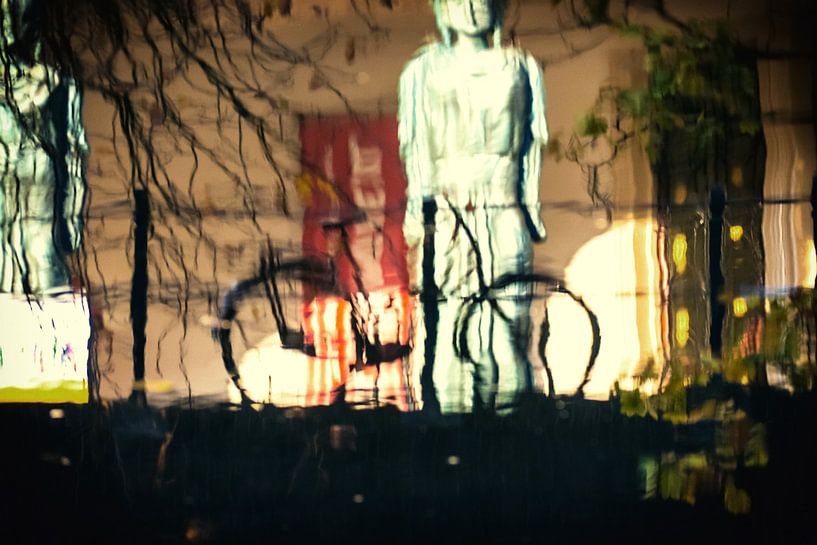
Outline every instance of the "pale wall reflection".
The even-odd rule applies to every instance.
[[[615,220],[608,231],[591,239],[578,250],[565,271],[564,277],[568,287],[583,298],[589,307],[598,317],[601,330],[601,348],[589,382],[583,389],[587,397],[606,399],[617,379],[636,373],[647,359],[659,359],[661,349],[659,331],[659,298],[656,272],[658,268],[655,249],[656,222],[652,217]],[[556,394],[572,393],[581,382],[592,343],[587,316],[571,301],[563,297],[554,297],[548,303],[552,331],[546,354],[553,374]],[[638,270],[644,270],[646,274],[639,275]]]

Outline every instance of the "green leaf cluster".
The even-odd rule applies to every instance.
[[[740,47],[726,25],[719,22],[691,22],[683,31],[672,34],[645,26],[626,26],[621,30],[625,35],[640,38],[646,50],[645,67],[649,81],[648,89],[638,97],[641,102],[634,105],[632,94],[625,94],[618,100],[621,111],[642,122],[644,129],[656,135],[677,130],[687,132],[697,147],[704,150],[727,131],[730,126],[736,125],[743,134],[754,134],[760,129],[757,89],[752,61],[739,58]]]
[[[606,134],[608,127],[608,123],[606,119],[590,111],[582,115],[576,122],[576,131],[579,136],[596,138]]]
[[[777,367],[788,379],[791,386],[797,391],[807,390],[817,384],[817,367],[811,362],[804,362],[803,346],[808,335],[807,328],[814,327],[814,314],[817,302],[814,289],[803,289],[788,296],[775,298],[768,301],[764,312],[761,345],[757,354],[742,355],[735,347],[731,351],[734,355],[728,363],[727,370],[727,378],[734,380],[740,376],[747,376],[751,382],[757,379],[756,372],[766,366],[772,365]],[[732,342],[736,345],[740,342],[743,331],[749,326],[748,317],[736,320],[736,337]]]
[[[687,392],[683,370],[680,368],[680,364],[672,364],[670,377],[668,382],[658,395],[646,395],[637,388],[632,390],[622,389],[619,383],[615,382],[613,396],[619,400],[621,413],[628,416],[650,417],[667,421],[677,425],[688,421],[687,402]]]
[[[645,50],[645,68],[649,84],[644,88],[628,88],[602,89],[593,108],[579,117],[576,123],[576,145],[582,145],[581,138],[595,139],[606,136],[613,146],[623,145],[630,139],[615,136],[612,131],[626,125],[632,136],[636,136],[654,164],[659,158],[664,135],[678,131],[686,133],[696,149],[703,153],[715,142],[733,130],[753,136],[761,129],[754,62],[740,45],[732,29],[723,21],[690,21],[670,30],[612,20],[609,15],[609,3],[605,1],[583,0],[582,21],[591,21],[593,25],[606,24],[618,30],[621,35],[641,41]],[[580,152],[566,156],[581,159]]]

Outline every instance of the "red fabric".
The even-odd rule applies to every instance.
[[[390,116],[353,119],[348,116],[309,116],[302,119],[300,134],[302,147],[301,160],[304,174],[299,181],[306,194],[302,241],[304,254],[332,260],[335,265],[339,292],[345,295],[356,292],[406,288],[408,284],[405,245],[402,232],[406,182],[399,157],[396,117]],[[361,213],[365,213],[365,222],[347,226],[345,231],[349,248],[345,250],[341,234],[338,230],[325,230],[325,224],[349,221]],[[318,294],[304,293],[307,301]],[[355,262],[362,273],[356,275]]]

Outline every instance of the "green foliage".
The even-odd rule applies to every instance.
[[[723,376],[727,381],[738,383],[754,382],[765,378],[767,368],[772,367],[788,379],[788,385],[796,391],[809,390],[817,381],[817,368],[812,361],[806,361],[807,355],[803,350],[810,330],[814,329],[814,290],[803,289],[786,296],[767,300],[759,298],[749,299],[749,311],[745,316],[735,319],[734,326],[729,338],[725,340]],[[746,348],[746,341],[759,336],[759,345],[749,353]]]
[[[616,394],[619,400],[622,414],[623,414],[629,417],[637,416],[642,417],[646,416],[648,412],[647,399],[643,398],[638,390],[621,390],[618,384],[616,384]]]
[[[576,131],[579,136],[596,138],[605,134],[608,129],[608,123],[605,118],[595,115],[595,112],[590,111],[581,116],[576,123]]]
[[[766,427],[762,424],[756,423],[750,428],[749,438],[745,447],[744,456],[744,461],[747,467],[763,467],[767,465],[769,458],[766,437]]]
[[[609,16],[609,1],[583,0],[574,12],[580,24],[607,25],[617,30],[623,36],[640,41],[644,47],[648,85],[644,88],[602,89],[594,107],[579,118],[576,125],[577,138],[572,141],[574,146],[583,146],[582,138],[598,139],[605,136],[612,146],[621,147],[634,135],[645,150],[653,164],[660,159],[664,136],[671,132],[684,132],[697,151],[704,152],[734,129],[743,134],[754,135],[761,129],[754,64],[750,56],[746,56],[729,25],[722,21],[692,21],[685,23],[675,22],[674,31],[612,20]],[[582,153],[571,153],[567,150],[565,157],[581,160]],[[623,126],[627,127],[627,134],[613,134]]]
[[[645,69],[649,79],[649,86],[638,109],[633,109],[631,98],[625,94],[626,102],[618,102],[622,112],[641,122],[643,129],[655,133],[679,130],[688,133],[696,147],[702,150],[707,148],[719,137],[723,136],[730,125],[736,124],[742,133],[753,134],[759,130],[758,103],[753,65],[738,59],[738,46],[725,24],[717,23],[691,23],[682,32],[670,34],[643,26],[629,26],[624,31],[625,35],[640,38],[646,49]]]
[[[666,388],[654,395],[644,395],[638,389],[627,391],[616,385],[614,395],[619,399],[622,413],[633,416],[651,416],[668,420],[677,425],[690,425],[705,420],[715,423],[714,443],[706,450],[694,452],[662,452],[660,457],[648,456],[639,460],[639,472],[644,484],[644,498],[657,498],[694,504],[703,497],[720,497],[726,510],[733,514],[744,514],[750,512],[752,504],[749,494],[736,486],[735,477],[745,467],[762,467],[768,464],[769,458],[765,425],[751,420],[747,413],[737,407],[734,399],[724,399],[716,392],[688,408],[686,396],[689,380],[684,375],[685,368],[675,364],[671,369],[674,376],[683,378],[668,383]]]
[[[616,104],[622,114],[634,118],[642,118],[647,115],[650,106],[649,101],[648,91],[643,89],[620,89],[616,97]]]
[[[733,514],[746,514],[750,512],[751,508],[751,500],[748,494],[745,490],[739,489],[735,486],[734,479],[731,475],[727,480],[724,492],[724,505],[727,511]]]

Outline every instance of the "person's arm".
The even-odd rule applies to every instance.
[[[431,164],[425,115],[424,60],[422,53],[408,63],[401,74],[399,86],[398,129],[400,156],[404,166],[407,179],[406,204],[406,214],[403,226],[405,240],[408,247],[412,247],[422,243],[424,232],[422,204],[427,192],[426,189],[431,179]]]
[[[66,79],[68,97],[67,120],[67,149],[65,157],[67,171],[66,190],[62,213],[67,231],[67,240],[70,251],[77,251],[80,247],[84,222],[84,208],[86,192],[86,182],[85,173],[87,156],[89,152],[89,147],[85,130],[82,120],[82,97],[81,90],[73,79]]]
[[[522,175],[520,199],[530,221],[531,235],[537,242],[544,241],[547,236],[546,228],[541,218],[541,204],[539,198],[539,188],[542,158],[542,149],[548,142],[548,133],[546,117],[546,95],[542,69],[532,55],[525,54],[525,65],[528,75],[531,95],[530,116],[528,120],[531,140],[522,161],[523,170]]]

